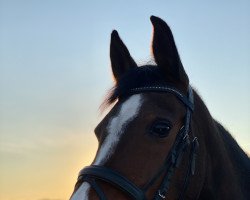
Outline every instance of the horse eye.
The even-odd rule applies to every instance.
[[[172,128],[170,123],[168,121],[164,120],[156,120],[152,125],[150,129],[150,134],[161,138],[167,137],[171,129]]]

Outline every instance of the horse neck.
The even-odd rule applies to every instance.
[[[249,191],[250,185],[250,160],[246,153],[244,152],[235,140],[231,135],[220,123],[216,122],[215,122],[218,129],[221,134],[222,137],[225,144],[225,146],[234,169],[234,173],[237,173],[238,180],[242,190],[242,193],[249,198],[250,196],[250,189]]]
[[[222,126],[217,123],[211,116],[208,110],[203,102],[199,96],[195,92],[195,111],[193,117],[193,130],[195,135],[198,136],[200,143],[199,156],[197,160],[197,171],[200,170],[199,179],[203,184],[200,185],[200,195],[199,199],[205,200],[210,199],[246,199],[244,196],[246,195],[242,189],[241,184],[242,180],[241,171],[237,167],[235,160],[235,156],[232,156],[229,149],[230,149],[225,139],[223,134],[230,134],[226,132],[222,132]]]

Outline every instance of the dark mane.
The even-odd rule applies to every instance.
[[[241,148],[232,136],[219,122],[215,121],[217,127],[225,143],[226,148],[233,163],[236,168],[235,172],[242,172],[238,174],[242,176],[240,180],[242,180],[242,182],[241,183],[243,188],[247,191],[248,191],[250,183],[250,170],[249,172],[250,166],[250,161],[248,156]]]
[[[123,96],[129,92],[132,88],[150,86],[162,86],[166,85],[171,86],[171,84],[165,80],[166,78],[161,74],[163,74],[159,67],[155,65],[145,65],[143,66],[142,66],[131,69],[120,78],[118,82],[116,82],[115,86],[111,89],[102,105],[106,107],[110,105],[115,102],[118,98]]]

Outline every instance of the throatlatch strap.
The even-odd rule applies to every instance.
[[[195,162],[197,154],[197,153],[199,146],[198,138],[196,137],[195,137],[192,142],[192,145],[190,151],[189,157],[188,166],[185,177],[182,188],[181,193],[179,195],[178,200],[182,200],[184,199],[184,195],[186,192],[189,182],[191,176],[194,175],[195,169]]]

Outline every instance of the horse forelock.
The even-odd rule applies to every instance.
[[[162,73],[162,71],[155,65],[144,65],[130,70],[121,77],[109,91],[107,94],[105,99],[101,105],[101,110],[103,110],[111,105],[117,100],[121,98],[122,98],[128,94],[131,89],[139,87],[154,86],[159,86],[170,85],[166,80]]]

